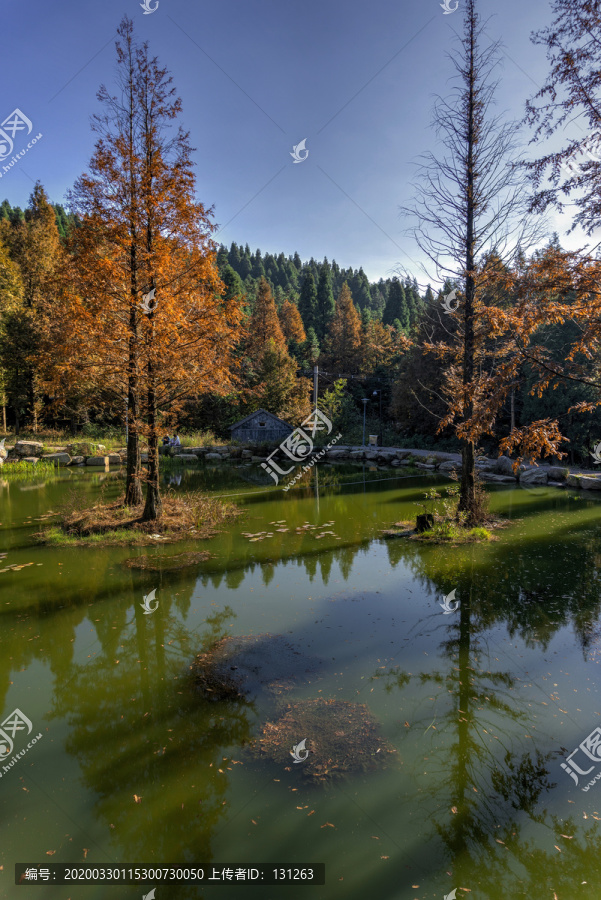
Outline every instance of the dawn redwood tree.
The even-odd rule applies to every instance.
[[[280,324],[283,333],[287,341],[298,345],[302,343],[306,340],[306,336],[301,317],[296,305],[286,298],[283,303],[279,313]]]
[[[112,97],[104,86],[98,94],[106,113],[94,121],[100,136],[88,172],[77,180],[71,199],[83,223],[73,234],[73,262],[64,304],[70,323],[69,335],[53,337],[62,348],[60,363],[53,368],[56,381],[80,367],[93,372],[101,391],[118,403],[127,389],[136,449],[135,455],[128,446],[128,481],[125,500],[130,505],[141,503],[140,479],[138,435],[146,432],[149,448],[146,500],[142,518],[148,522],[161,516],[158,462],[158,413],[162,410],[177,411],[188,397],[209,390],[223,392],[232,384],[233,353],[241,317],[238,300],[223,298],[224,286],[218,275],[210,212],[194,198],[195,184],[188,134],[175,124],[182,109],[167,72],[149,55],[147,44],[135,45],[131,20],[124,18],[119,28],[118,61],[120,96]]]
[[[454,315],[458,326],[445,341],[434,348],[445,360],[447,368],[445,397],[448,411],[440,423],[440,428],[453,424],[462,445],[462,463],[459,509],[468,525],[477,524],[479,507],[475,471],[475,453],[477,442],[483,432],[477,416],[479,409],[479,380],[489,321],[480,319],[482,303],[479,295],[478,260],[487,252],[494,250],[500,258],[511,261],[518,249],[536,238],[536,229],[526,215],[524,181],[522,174],[513,164],[517,155],[515,126],[492,114],[496,84],[495,71],[499,61],[498,44],[482,47],[483,27],[476,10],[476,0],[466,0],[464,31],[452,59],[456,72],[456,84],[448,99],[439,98],[435,106],[434,122],[443,151],[439,158],[429,152],[423,157],[414,204],[403,210],[417,218],[417,223],[411,230],[420,248],[434,265],[440,280],[441,274],[461,285],[460,308]]]
[[[354,304],[348,284],[344,282],[336,304],[335,313],[328,330],[326,355],[331,365],[339,367],[341,371],[354,370],[359,363],[361,340],[361,318]]]
[[[257,359],[261,357],[269,342],[272,341],[275,347],[286,350],[286,340],[283,333],[270,286],[266,278],[260,277],[255,304],[248,325],[248,344],[247,351],[250,358]]]
[[[563,139],[563,147],[544,154],[528,164],[536,191],[533,200],[533,208],[541,212],[552,206],[562,212],[566,201],[578,210],[572,221],[571,231],[579,225],[589,236],[598,227],[601,190],[601,4],[595,0],[552,0],[551,6],[555,16],[551,26],[534,33],[532,41],[546,47],[551,70],[547,80],[527,106],[526,121],[535,128],[532,142],[539,146],[541,141],[560,131],[563,137],[569,124],[573,137]],[[540,187],[546,175],[549,179]]]

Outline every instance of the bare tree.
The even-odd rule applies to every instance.
[[[510,266],[515,257],[539,238],[541,230],[527,214],[526,178],[518,165],[518,126],[493,113],[500,55],[498,41],[482,48],[484,27],[476,11],[476,0],[467,0],[463,36],[458,39],[459,47],[450,55],[455,71],[455,84],[448,98],[437,97],[434,110],[434,126],[442,151],[438,157],[431,151],[422,156],[413,202],[401,209],[415,221],[409,231],[435,270],[437,279],[450,278],[458,287],[459,308],[452,314],[456,324],[448,330],[448,342],[431,347],[446,358],[448,366],[445,398],[448,411],[440,425],[453,424],[462,444],[462,471],[459,509],[468,525],[476,524],[479,519],[475,465],[476,444],[483,430],[478,412],[478,379],[486,367],[487,341],[490,336],[490,320],[479,318],[486,275],[482,274],[484,260],[493,258],[503,266]]]

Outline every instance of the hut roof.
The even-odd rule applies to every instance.
[[[232,425],[229,430],[232,430],[242,425],[252,418],[260,414],[270,418],[287,427],[293,430],[293,426],[263,408],[254,411]]]

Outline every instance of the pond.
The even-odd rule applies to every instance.
[[[9,899],[24,894],[14,883],[14,863],[72,863],[81,868],[119,865],[249,867],[262,863],[307,869],[325,863],[326,884],[162,885],[157,878],[138,886],[110,886],[111,898],[139,898],[156,887],[156,899],[217,897],[411,900],[442,898],[457,888],[457,897],[597,898],[601,890],[601,785],[583,790],[601,769],[596,729],[600,724],[600,501],[582,492],[491,486],[491,511],[510,520],[495,542],[456,547],[385,538],[381,532],[400,520],[414,519],[425,490],[444,478],[351,466],[323,467],[289,494],[264,483],[256,466],[207,466],[164,476],[164,490],[204,489],[239,502],[245,513],[210,541],[147,548],[43,547],[33,537],[65,500],[117,497],[122,488],[121,475],[65,470],[46,481],[0,485],[0,681],[2,722],[19,709],[24,726],[14,733],[13,765],[0,764],[0,895]],[[195,657],[226,636],[226,667],[247,691],[210,700],[190,676]],[[107,896],[106,886],[38,886],[28,896],[96,900]],[[181,568],[168,558],[202,549],[212,557]],[[159,607],[147,615],[142,604],[150,593]],[[454,591],[450,614],[440,604]],[[561,767],[574,750],[572,773]]]

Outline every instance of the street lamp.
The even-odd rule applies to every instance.
[[[382,419],[382,393],[381,389],[379,390],[374,390],[372,396],[379,395],[379,443],[381,447],[383,444]]]

